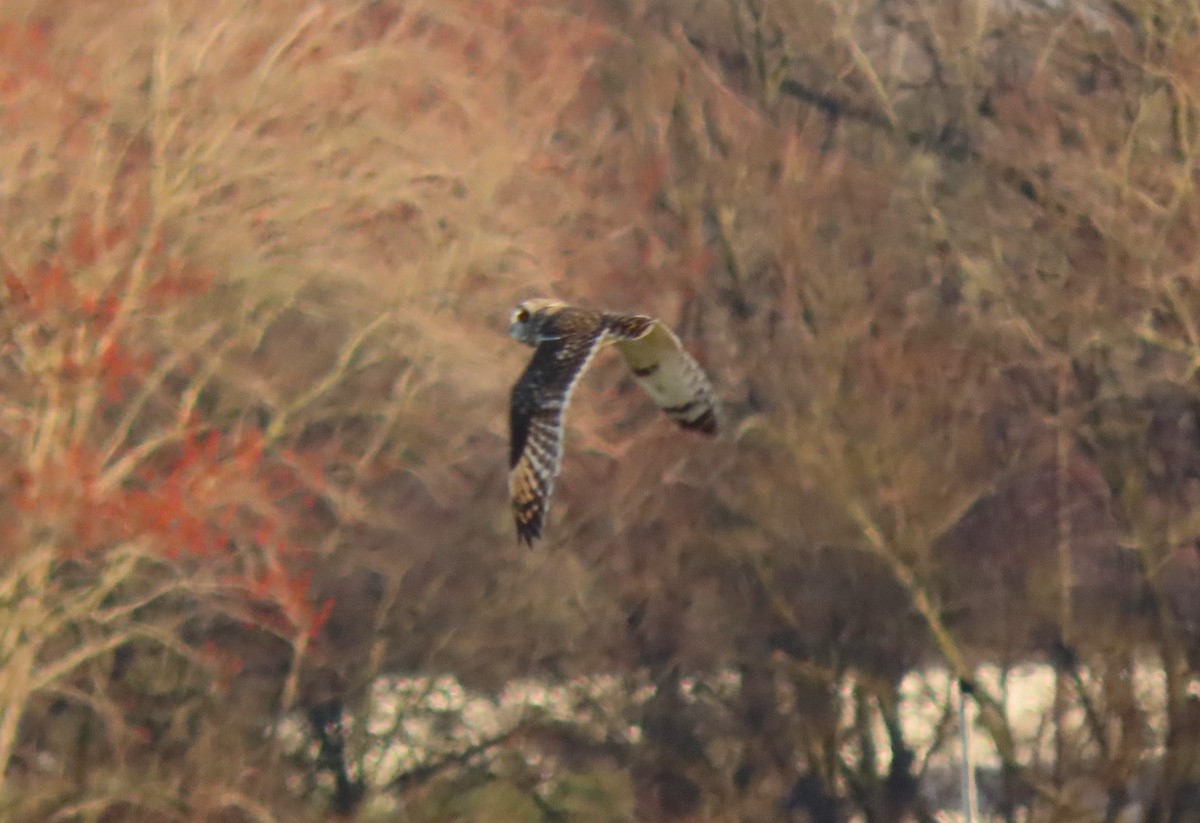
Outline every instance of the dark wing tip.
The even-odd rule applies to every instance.
[[[531,549],[534,547],[534,541],[541,537],[541,524],[536,521],[522,524],[519,520],[516,523],[516,529],[518,545],[524,544]]]
[[[530,486],[524,489],[518,488],[513,497],[513,512],[518,544],[524,543],[532,548],[535,540],[541,537],[545,516],[546,508],[543,501],[534,492]]]
[[[708,436],[714,436],[718,433],[719,425],[717,416],[712,408],[708,408],[699,416],[693,419],[687,419],[679,418],[678,422],[681,427],[685,429],[696,431]]]

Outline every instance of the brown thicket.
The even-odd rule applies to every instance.
[[[1002,820],[1200,821],[1200,129],[1200,7],[1175,0],[1082,3],[790,0],[486,1],[7,0],[0,20],[0,818],[21,821],[453,820],[929,821],[954,798],[951,692],[931,693],[942,714],[932,741],[914,741],[905,678],[936,671],[971,688],[979,735],[996,755],[981,777],[988,810]],[[672,428],[613,358],[599,357],[576,394],[547,539],[532,553],[517,548],[505,495],[507,393],[528,352],[504,336],[512,303],[539,294],[663,316],[710,370],[724,403],[723,436],[711,443]],[[470,735],[462,688],[496,707],[517,688],[574,695],[567,716],[544,707]],[[1005,677],[1033,663],[1050,666],[1052,695],[1033,741],[1022,730]],[[381,682],[416,689],[411,705],[380,730]],[[426,729],[406,763],[379,780],[384,750]],[[1156,704],[1138,691],[1145,676],[1161,684]],[[309,726],[301,746],[285,730],[300,717]]]

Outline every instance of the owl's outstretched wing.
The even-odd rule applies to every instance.
[[[683,427],[714,436],[718,430],[717,402],[714,390],[704,371],[685,349],[677,336],[661,321],[639,316],[631,316],[614,323],[612,330],[614,344],[632,370],[637,380],[660,408]]]
[[[593,331],[546,340],[538,345],[531,361],[513,389],[510,410],[510,463],[509,486],[518,539],[530,545],[541,535],[555,478],[559,472],[563,443],[563,416],[576,382],[606,337],[604,329],[599,326]]]

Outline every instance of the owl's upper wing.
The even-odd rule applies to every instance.
[[[510,414],[510,463],[509,486],[518,539],[531,546],[534,539],[540,537],[555,479],[559,471],[563,440],[563,415],[574,386],[604,339],[603,329],[597,328],[594,333],[576,334],[544,341],[536,349],[533,357],[512,391]]]
[[[661,321],[635,316],[619,322],[614,328],[615,346],[633,371],[636,378],[659,407],[683,427],[714,436],[718,428],[716,395],[704,371],[685,349],[677,336]],[[622,335],[622,326],[627,327],[627,332]]]

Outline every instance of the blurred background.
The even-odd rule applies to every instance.
[[[5,0],[0,22],[0,818],[15,821],[739,821],[927,821],[959,819],[956,681],[965,683],[984,815],[998,821],[1200,821],[1200,175],[1200,6],[1185,0],[858,0],[154,0]],[[724,432],[713,442],[676,429],[640,391],[618,358],[599,357],[576,393],[547,537],[533,552],[517,547],[506,493],[508,392],[530,354],[505,334],[514,302],[538,294],[664,318],[710,373],[722,399]]]

